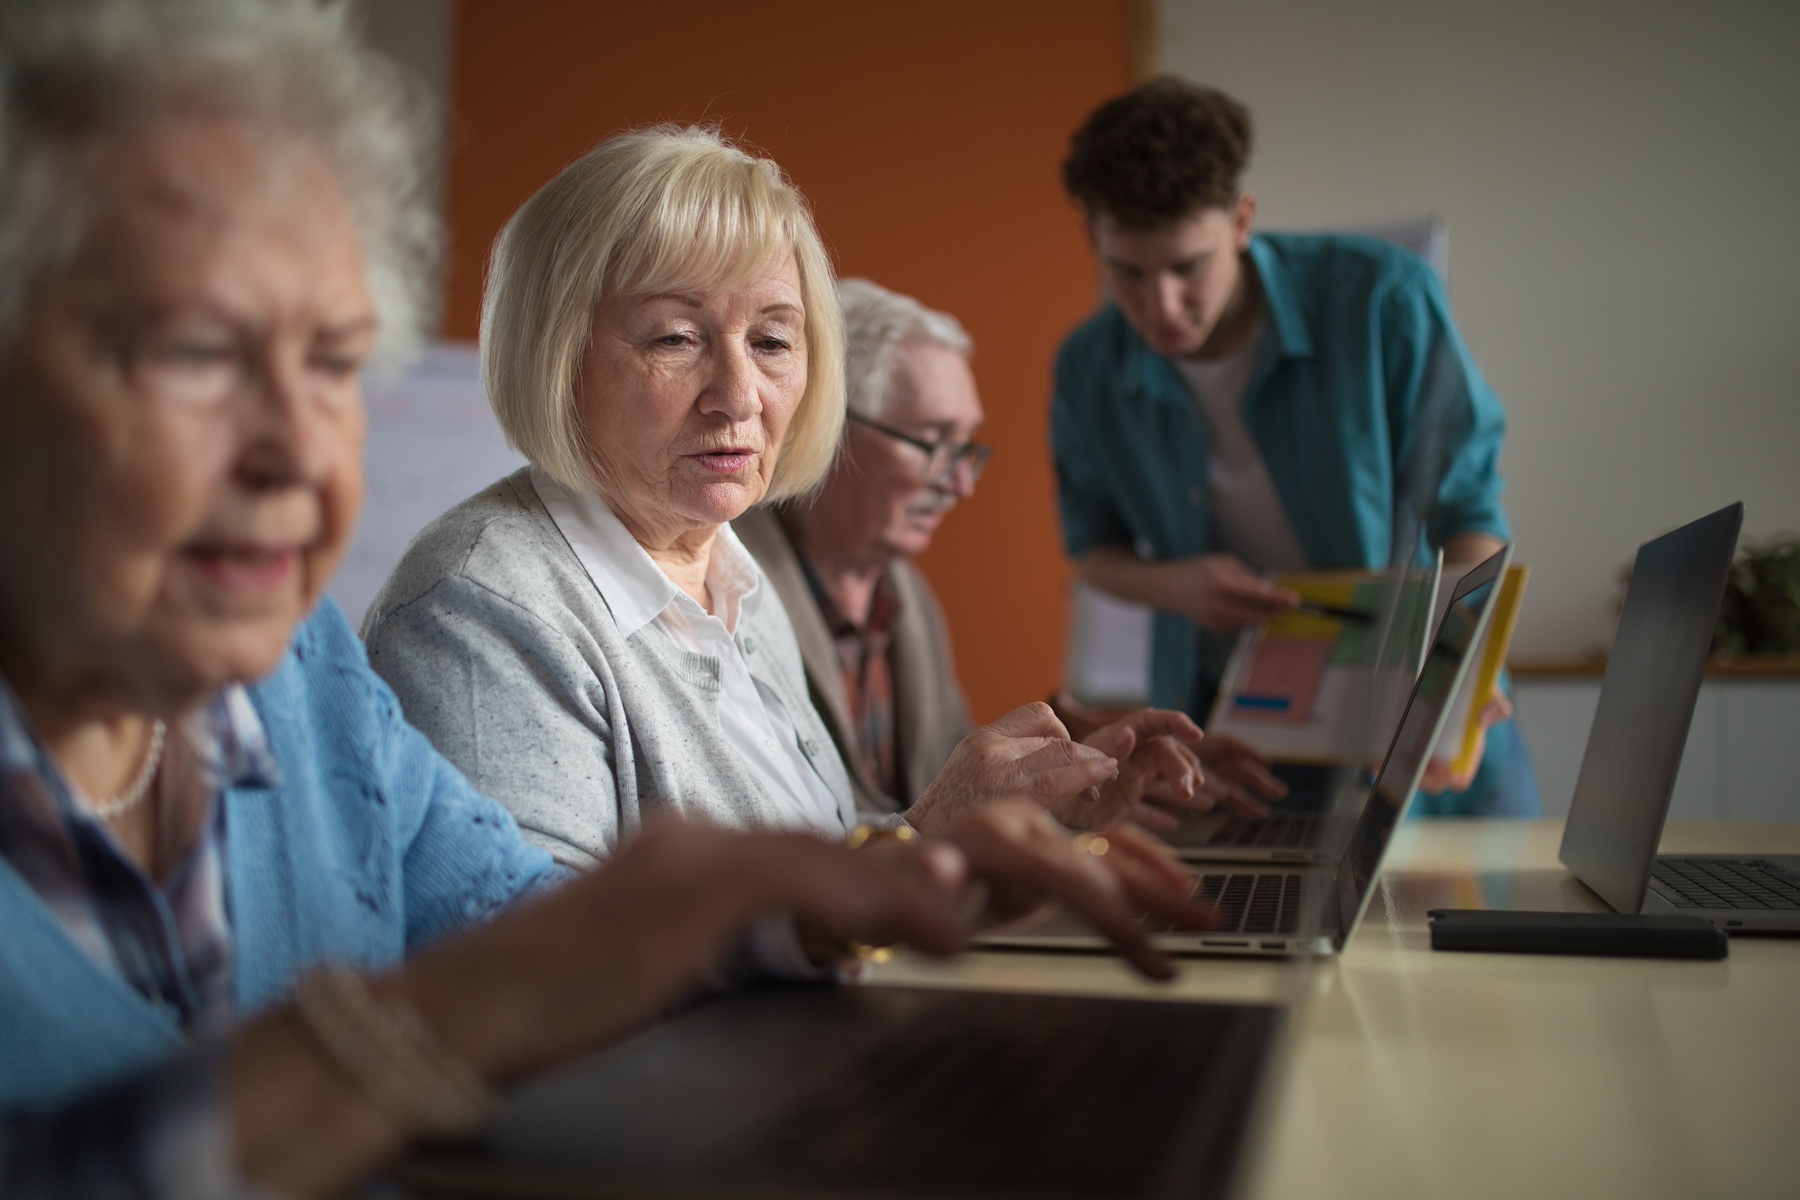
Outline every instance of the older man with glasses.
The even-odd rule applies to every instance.
[[[957,743],[975,728],[952,666],[950,638],[940,607],[926,579],[908,560],[926,550],[945,513],[971,494],[992,449],[971,439],[985,418],[969,363],[970,339],[955,319],[867,281],[851,279],[839,284],[846,325],[849,416],[842,453],[824,484],[809,502],[750,512],[733,525],[777,589],[798,635],[812,696],[852,776],[861,810],[904,810],[936,775]]]
[[[733,524],[780,595],[800,642],[811,694],[851,773],[861,811],[904,811],[936,776],[959,741],[974,729],[953,663],[949,631],[931,586],[909,560],[925,551],[948,510],[971,495],[993,449],[973,438],[985,419],[969,363],[971,340],[956,319],[863,279],[848,279],[838,287],[845,321],[849,413],[842,453],[820,490],[804,501],[754,510]],[[1257,811],[1245,787],[1272,795],[1278,788],[1250,762],[1219,762],[1221,778],[1208,785],[1192,745],[1199,732],[1180,714],[1144,712],[1083,738],[1111,754],[1152,757],[1160,783],[1147,797],[1178,807],[1205,807],[1218,798]],[[1155,813],[1138,814],[1157,825]]]

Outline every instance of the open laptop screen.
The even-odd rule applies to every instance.
[[[1574,793],[1560,852],[1561,861],[1618,912],[1640,912],[1689,731],[1720,606],[1742,524],[1743,504],[1735,503],[1641,546],[1636,558]]]
[[[1338,867],[1334,886],[1340,919],[1336,925],[1339,949],[1357,923],[1390,838],[1423,776],[1431,752],[1437,742],[1476,645],[1482,636],[1512,550],[1508,545],[1467,574],[1456,584],[1450,603],[1437,628],[1410,700]]]

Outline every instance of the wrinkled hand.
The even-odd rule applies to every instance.
[[[1431,793],[1452,792],[1459,793],[1467,791],[1472,784],[1485,754],[1485,740],[1488,729],[1513,717],[1513,708],[1508,697],[1497,686],[1480,713],[1474,754],[1471,759],[1471,769],[1461,772],[1453,771],[1449,762],[1436,755],[1430,757],[1421,782],[1421,790]]]
[[[1151,830],[1167,832],[1177,828],[1181,811],[1207,812],[1220,805],[1246,816],[1267,816],[1270,804],[1286,797],[1288,786],[1267,769],[1267,761],[1252,745],[1233,735],[1204,736],[1186,717],[1165,710],[1139,709],[1089,732],[1081,741],[1109,754],[1122,764],[1118,778],[1088,794],[1061,803],[1052,810],[1062,824],[1081,829],[1102,829],[1115,820],[1128,819]]]
[[[1087,705],[1066,690],[1058,690],[1049,701],[1055,716],[1060,720],[1074,740],[1085,743],[1089,734],[1106,725],[1137,711],[1136,706],[1128,706],[1101,708]]]
[[[923,845],[906,855],[866,855],[806,834],[739,834],[663,816],[647,822],[609,863],[410,963],[400,981],[410,999],[451,1046],[490,1079],[532,1069],[615,1035],[663,1008],[695,982],[736,932],[763,914],[789,909],[798,920],[831,926],[870,944],[903,943],[931,954],[951,954],[966,945],[966,861],[954,843]]]
[[[1127,822],[1113,826],[1104,837],[1071,838],[1044,810],[1029,801],[997,801],[962,817],[945,828],[941,839],[960,848],[966,858],[971,878],[986,884],[986,903],[981,919],[988,925],[1017,919],[1049,902],[1058,901],[1087,920],[1141,972],[1157,980],[1173,976],[1173,963],[1154,946],[1140,919],[1147,913],[1189,930],[1213,928],[1211,909],[1191,899],[1193,879],[1161,842]]]
[[[1284,798],[1289,790],[1287,785],[1269,771],[1267,759],[1250,744],[1233,735],[1224,734],[1210,737],[1196,749],[1206,774],[1207,809],[1221,804],[1244,815],[1261,816],[1269,814],[1268,805]]]
[[[1248,625],[1290,610],[1300,602],[1300,595],[1265,579],[1233,554],[1209,554],[1169,564],[1170,608],[1215,634],[1228,635]]]
[[[1133,814],[1146,800],[1174,809],[1210,807],[1201,803],[1205,775],[1195,749],[1205,735],[1186,715],[1168,710],[1141,708],[1089,732],[1081,741],[1114,759],[1120,765],[1117,777],[1081,794],[1059,800],[1049,808],[1058,821],[1071,829],[1104,830]]]
[[[977,730],[958,744],[947,764],[906,814],[907,822],[924,834],[936,833],[963,815],[997,800],[1023,796],[1043,807],[1080,794],[1116,776],[1119,765],[1100,751],[1073,742],[1048,705],[1036,703],[1024,706]]]

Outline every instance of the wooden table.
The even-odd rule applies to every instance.
[[[1561,822],[1451,821],[1409,823],[1400,831],[1367,918],[1342,957],[1287,969],[1264,961],[1190,961],[1166,989],[1142,982],[1105,957],[984,952],[947,965],[904,957],[881,969],[877,982],[1223,999],[1304,998],[1256,1142],[1245,1190],[1254,1197],[1633,1197],[1800,1197],[1800,939],[1734,938],[1728,961],[1715,963],[1430,952],[1425,911],[1433,906],[1597,910],[1604,907],[1556,862]],[[1800,826],[1671,822],[1664,852],[1800,853]]]

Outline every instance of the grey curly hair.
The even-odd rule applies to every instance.
[[[894,292],[865,279],[853,278],[840,281],[838,294],[844,317],[846,345],[846,372],[849,409],[865,417],[878,418],[886,404],[898,349],[905,341],[920,340],[941,345],[969,357],[972,353],[972,341],[960,323],[949,314],[927,308],[912,297]]]
[[[40,278],[78,251],[96,195],[95,159],[106,145],[161,122],[197,117],[236,120],[276,139],[298,139],[326,155],[354,211],[382,328],[377,364],[402,362],[416,346],[434,288],[440,233],[427,150],[433,129],[432,103],[420,84],[359,41],[352,4],[301,0],[6,0],[0,7],[0,355],[9,351],[28,294]]]

